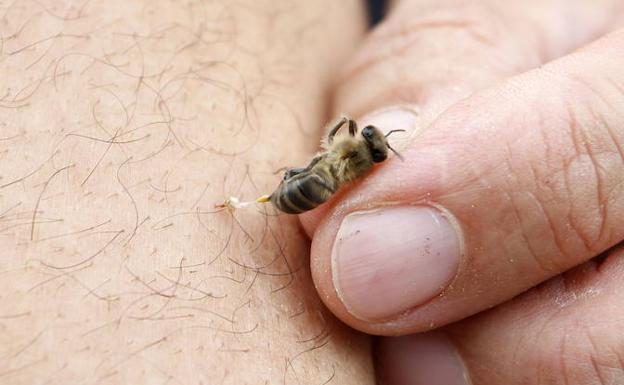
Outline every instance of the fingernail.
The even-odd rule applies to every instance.
[[[369,114],[363,117],[359,123],[362,128],[368,125],[373,125],[379,128],[382,132],[386,133],[392,130],[405,130],[405,132],[399,132],[393,133],[390,140],[394,148],[398,150],[405,148],[410,141],[412,137],[422,130],[422,126],[420,120],[420,112],[417,106],[413,105],[398,105],[380,109]]]
[[[430,332],[411,336],[392,338],[383,338],[379,344],[376,354],[378,358],[377,367],[378,376],[383,383],[399,385],[467,385],[471,383],[468,372],[460,356],[452,342],[444,334],[437,332]]]
[[[456,274],[460,258],[460,238],[455,228],[444,213],[436,208],[425,206],[396,206],[349,214],[342,222],[337,235],[332,252],[332,271],[334,284],[339,296],[350,313],[357,318],[368,320],[379,320],[398,315],[435,297],[449,284]]]

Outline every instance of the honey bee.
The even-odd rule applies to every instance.
[[[386,161],[389,149],[402,160],[402,156],[388,144],[387,137],[394,132],[398,132],[406,130],[393,130],[384,135],[380,129],[370,125],[363,128],[357,137],[358,129],[356,121],[343,116],[331,129],[323,145],[324,151],[313,158],[307,167],[286,169],[283,179],[277,188],[271,195],[260,197],[255,201],[263,203],[269,201],[280,211],[290,214],[298,214],[312,209],[327,201],[340,187],[361,177],[369,171],[375,163]],[[346,123],[348,127],[348,135],[335,136]]]

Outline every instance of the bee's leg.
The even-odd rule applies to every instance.
[[[316,155],[311,161],[308,166],[304,167],[287,169],[284,175],[284,180],[289,179],[294,176],[299,174],[310,170],[322,159],[323,155]]]
[[[346,117],[342,117],[335,125],[330,131],[328,134],[327,141],[330,145],[333,141],[333,139],[336,134],[343,125],[347,123],[350,119]]]
[[[357,125],[357,123],[352,119],[348,119],[348,123],[349,123],[348,127],[349,129],[349,133],[351,136],[355,136],[358,130]]]
[[[314,157],[309,164],[304,170],[304,171],[308,171],[312,169],[323,157],[323,154],[322,154]]]
[[[274,175],[276,175],[280,173],[288,170],[290,168],[286,167],[280,167],[280,168],[274,171],[273,174]]]
[[[285,180],[289,179],[294,176],[303,172],[307,170],[305,169],[307,168],[301,167],[297,168],[292,168],[288,169],[285,171],[283,179]]]

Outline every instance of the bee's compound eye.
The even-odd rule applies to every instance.
[[[387,159],[387,154],[381,151],[377,150],[373,150],[372,153],[372,157],[374,162],[377,163],[382,162]]]
[[[374,132],[374,128],[371,126],[366,126],[362,131],[362,135],[367,138],[372,138]]]

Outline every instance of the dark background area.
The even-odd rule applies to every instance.
[[[384,0],[367,0],[369,9],[369,21],[371,26],[377,24],[381,19],[383,15],[386,1]]]

